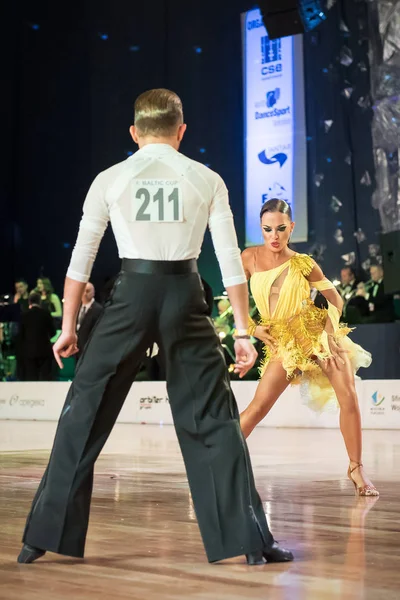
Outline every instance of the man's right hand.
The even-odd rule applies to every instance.
[[[234,346],[235,350],[236,360],[234,372],[239,375],[240,378],[243,378],[247,373],[254,365],[258,355],[253,345],[250,340],[246,339],[237,339]]]
[[[77,335],[73,332],[63,332],[58,339],[54,345],[53,350],[54,356],[59,366],[62,370],[63,364],[60,357],[67,358],[75,354],[79,351],[77,345]]]

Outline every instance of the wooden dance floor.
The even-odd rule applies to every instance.
[[[91,517],[85,560],[77,560],[48,553],[33,565],[18,565],[16,561],[24,522],[35,490],[45,466],[56,423],[0,421],[0,600],[173,600],[314,600],[347,599],[396,600],[400,599],[400,448],[399,433],[392,431],[365,431],[364,459],[368,472],[381,493],[380,499],[356,498],[346,475],[346,456],[339,431],[325,430],[271,430],[260,427],[249,439],[257,483],[273,533],[282,545],[293,550],[296,559],[294,563],[248,567],[242,557],[211,566],[206,562],[177,442],[172,427],[117,425],[97,464]]]

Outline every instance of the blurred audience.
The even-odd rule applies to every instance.
[[[227,297],[220,300],[217,305],[218,313],[219,316],[224,316],[224,312],[225,314],[231,307],[231,305],[229,300]]]
[[[340,283],[337,287],[337,290],[342,297],[345,302],[349,300],[356,294],[357,288],[357,281],[355,272],[352,267],[346,266],[341,269],[341,279]]]
[[[234,320],[232,308],[229,299],[224,297],[225,298],[220,298],[217,304],[218,316],[214,319],[214,323],[217,333],[221,336],[225,336],[229,334],[233,328]]]
[[[19,342],[20,354],[22,361],[21,377],[23,381],[49,381],[53,379],[52,371],[53,369],[53,355],[51,339],[56,333],[54,322],[49,312],[41,306],[41,295],[35,292],[31,292],[29,296],[29,307],[28,311],[22,314],[19,335]]]
[[[364,299],[368,306],[368,322],[381,323],[385,323],[394,321],[394,309],[393,296],[385,293],[384,284],[384,271],[382,266],[378,264],[370,266],[370,275],[371,279],[357,290],[357,295]]]
[[[52,380],[54,364],[51,339],[61,325],[62,313],[62,303],[48,278],[40,277],[35,290],[29,294],[27,281],[23,278],[16,279],[14,296],[5,295],[1,306],[9,311],[2,318],[6,323],[5,330],[0,326],[0,363],[5,360],[4,356],[15,355],[17,365],[16,378],[25,381],[37,381]],[[365,283],[359,281],[353,268],[349,266],[343,267],[337,289],[344,301],[342,320],[352,325],[363,323],[383,323],[395,321],[395,316],[393,296],[385,293],[383,267],[377,263],[370,267],[370,280]],[[91,282],[86,284],[77,320],[77,331],[79,352],[76,356],[77,361],[83,352],[91,333],[102,313],[104,303],[109,299],[116,277],[105,280],[104,289],[100,290],[101,304],[95,301],[95,288]],[[207,307],[207,314],[211,317],[216,305],[218,315],[212,320],[224,346],[228,344],[233,326],[233,316],[230,302],[226,296],[213,297],[213,291],[206,281],[202,279]],[[151,380],[165,379],[165,368],[162,353],[156,344],[148,350],[144,366]],[[319,308],[327,308],[327,302],[321,294],[311,287],[311,298]],[[8,347],[4,350],[6,343],[1,339],[6,328]],[[15,309],[16,314],[10,312],[11,307]],[[2,348],[5,354],[1,360],[1,353]]]
[[[14,349],[16,360],[16,376],[20,381],[23,377],[24,372],[23,369],[23,360],[21,353],[18,334],[19,330],[19,322],[11,322],[9,328],[12,348]],[[24,278],[20,278],[15,281],[15,293],[13,299],[13,303],[19,307],[21,313],[26,313],[29,309],[29,297],[28,284]]]
[[[35,292],[39,293],[41,297],[41,307],[45,309],[50,313],[52,317],[60,319],[62,316],[62,305],[60,299],[56,293],[55,295],[50,279],[46,278],[37,278],[37,286]]]
[[[26,312],[29,308],[29,300],[28,283],[24,279],[20,278],[15,281],[15,288],[14,303],[19,305],[21,309],[21,312]]]
[[[364,295],[365,293],[365,282],[360,282],[357,286],[356,293],[345,304],[343,308],[342,321],[352,325],[367,322],[370,314],[368,303]]]
[[[103,306],[95,301],[95,287],[90,281],[86,285],[82,296],[81,305],[78,315],[77,322],[77,332],[79,353],[75,355],[77,360],[79,360],[93,329],[97,322],[103,311]]]

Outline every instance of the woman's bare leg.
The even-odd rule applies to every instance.
[[[355,385],[355,378],[349,358],[346,354],[340,354],[345,364],[339,368],[332,359],[327,363],[320,363],[334,390],[338,400],[340,408],[340,427],[348,454],[351,468],[355,467],[362,462],[362,441],[361,418],[357,395]],[[362,467],[353,470],[352,477],[359,487],[367,485],[372,485],[365,473]]]
[[[247,438],[256,426],[269,412],[279,397],[288,386],[289,382],[286,376],[286,372],[279,361],[275,361],[269,363],[258,385],[255,396],[249,405],[240,415],[240,422],[242,431],[245,438]]]

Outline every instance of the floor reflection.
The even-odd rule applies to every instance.
[[[173,429],[147,426],[117,426],[96,466],[86,561],[75,563],[50,553],[31,568],[18,566],[15,560],[27,511],[47,461],[56,424],[0,422],[0,533],[0,578],[3,589],[0,593],[1,600],[33,600],[31,593],[40,580],[42,600],[91,600],[100,596],[136,600],[146,597],[190,600],[398,600],[400,585],[400,518],[398,506],[400,471],[398,432],[364,432],[364,462],[381,493],[381,497],[361,498],[354,496],[354,489],[346,477],[346,458],[339,432],[320,430],[257,430],[250,441],[256,481],[269,523],[276,539],[295,553],[296,561],[286,565],[269,565],[259,568],[248,568],[242,556],[212,567],[206,562],[182,460]]]

